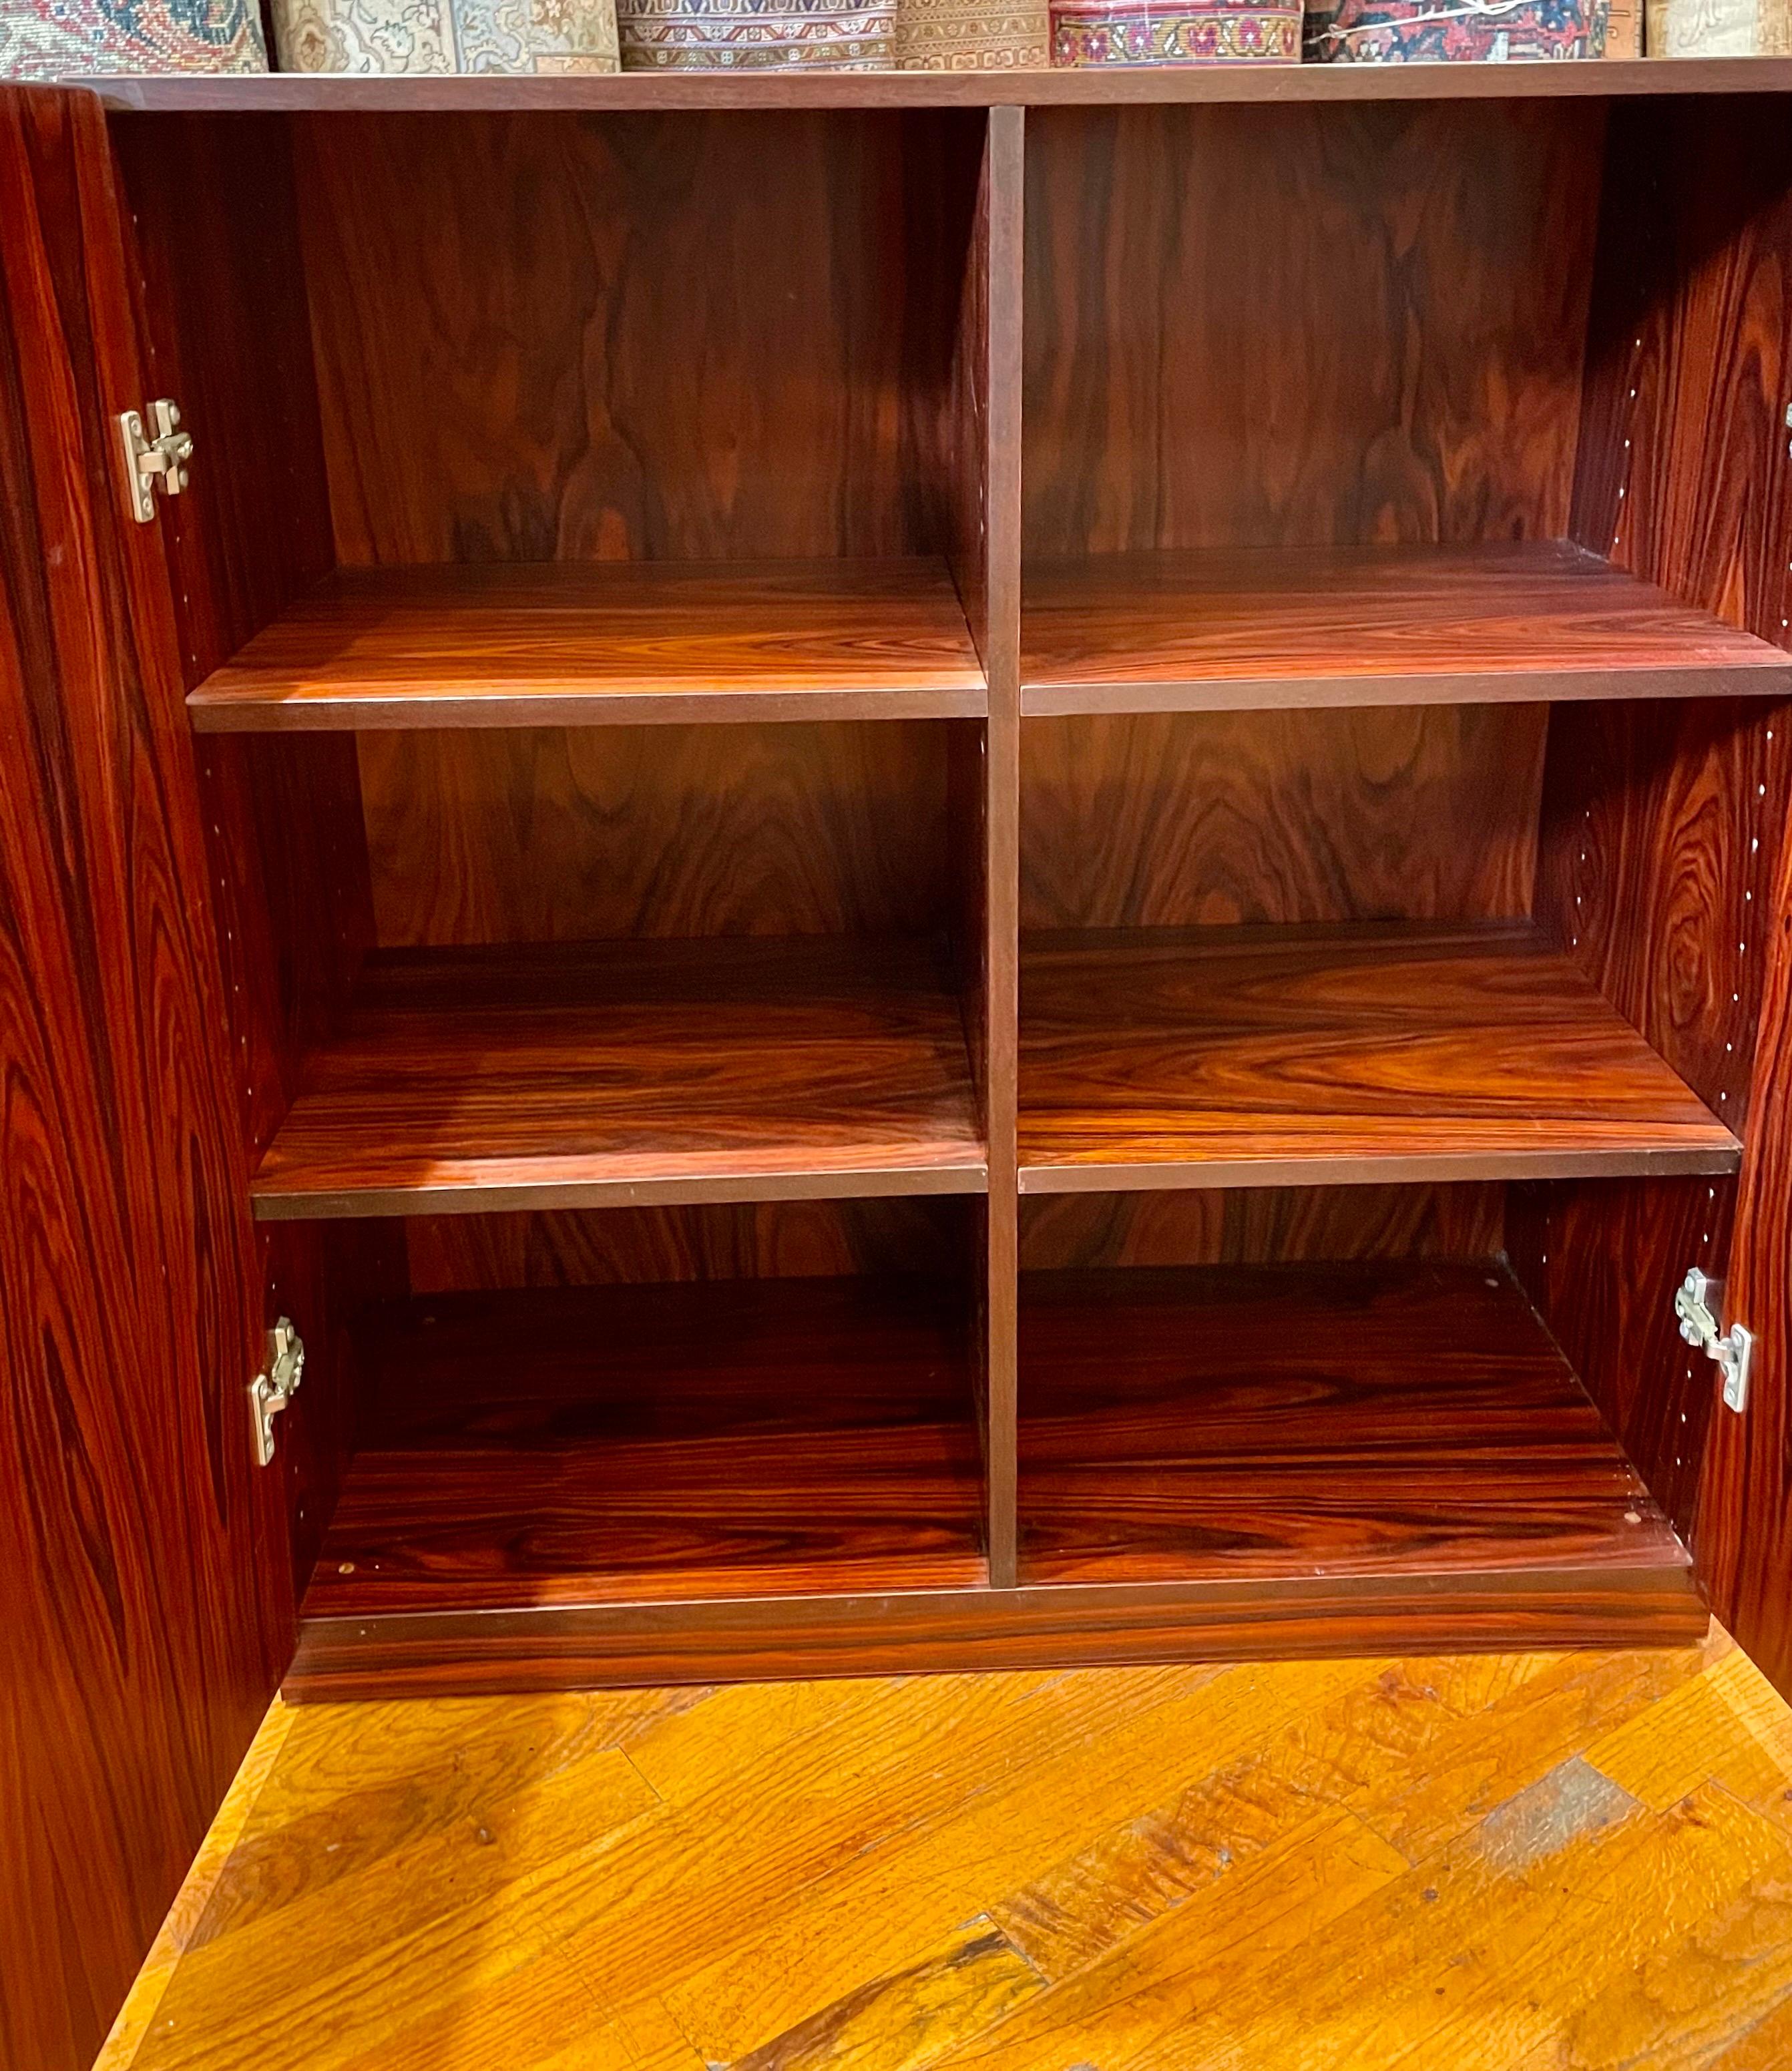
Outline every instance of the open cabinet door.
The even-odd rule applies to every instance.
[[[127,506],[117,412],[143,408],[105,118],[92,96],[48,89],[0,89],[0,2061],[23,2071],[76,2071],[99,2046],[289,1657],[293,1612],[284,1507],[276,1478],[255,1469],[246,1390],[261,1345],[262,1316],[203,841],[160,523],[136,523]]]

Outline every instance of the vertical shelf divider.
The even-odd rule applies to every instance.
[[[978,1362],[989,1581],[994,1588],[1013,1587],[1016,1578],[1017,1124],[1022,247],[1024,109],[1000,106],[987,111],[964,276],[955,314],[943,429],[948,483],[949,556],[988,683],[988,710],[978,764],[959,773],[966,843],[962,948],[967,1027],[987,1138],[988,1185]]]

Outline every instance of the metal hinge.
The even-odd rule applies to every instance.
[[[250,1385],[257,1465],[265,1466],[272,1463],[275,1454],[273,1418],[287,1408],[302,1381],[306,1358],[304,1343],[290,1319],[282,1316],[268,1333],[268,1370],[256,1376]]]
[[[1717,1319],[1722,1305],[1723,1285],[1696,1268],[1690,1269],[1674,1298],[1681,1337],[1690,1345],[1703,1349],[1719,1365],[1723,1378],[1723,1400],[1727,1408],[1739,1413],[1746,1409],[1753,1345],[1752,1333],[1741,1324],[1733,1324],[1727,1334],[1720,1333]]]
[[[176,496],[187,487],[193,441],[189,433],[180,429],[181,416],[178,405],[168,399],[159,399],[146,407],[154,432],[146,435],[142,416],[135,410],[125,411],[117,418],[124,449],[127,487],[133,515],[138,523],[151,523],[156,514],[155,491],[158,484],[165,496]]]

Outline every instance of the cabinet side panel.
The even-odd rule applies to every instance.
[[[334,558],[288,119],[275,116],[191,118],[165,115],[116,122],[113,132],[142,290],[137,307],[141,352],[152,394],[175,398],[196,441],[191,486],[162,511],[186,688],[195,687],[331,568]],[[327,1033],[373,937],[372,900],[354,740],[348,735],[212,737],[193,744],[228,1022],[232,1090],[252,1169],[285,1115],[310,1048]],[[267,1320],[289,1313],[306,1339],[308,1384],[281,1425],[277,1478],[290,1519],[297,1591],[302,1594],[351,1439],[344,1312],[366,1291],[401,1291],[400,1250],[375,1226],[361,1232],[352,1252],[318,1231],[261,1226],[255,1231]]]
[[[82,95],[0,91],[0,765],[7,789],[0,828],[0,1685],[6,1713],[0,1737],[0,2057],[31,2071],[75,2071],[89,2063],[253,1732],[292,1647],[293,1609],[278,1492],[252,1466],[245,1391],[260,1341],[244,1158],[225,1054],[225,1018],[162,534],[125,516],[113,416],[146,400],[132,334],[121,220],[99,103]]]
[[[1581,543],[1740,627],[1786,646],[1792,537],[1786,414],[1792,364],[1792,149],[1779,103],[1686,100],[1614,110],[1592,306],[1572,530]],[[1771,900],[1792,773],[1785,705],[1717,700],[1558,707],[1550,718],[1535,912],[1619,1009],[1745,1142],[1751,1168],[1760,1169],[1750,1101],[1760,1093],[1761,1003],[1786,952]],[[1721,1551],[1738,1522],[1700,1481],[1705,1443],[1727,1454],[1737,1421],[1713,1409],[1717,1369],[1680,1342],[1671,1305],[1679,1278],[1695,1263],[1721,1276],[1731,1248],[1732,1185],[1688,1181],[1546,1188],[1512,1207],[1513,1262],[1659,1499],[1693,1544],[1720,1614],[1736,1608]]]
[[[1714,1416],[1715,1367],[1679,1339],[1671,1305],[1673,1290],[1692,1265],[1720,1277],[1729,1249],[1736,1187],[1733,1179],[1699,1178],[1514,1185],[1507,1190],[1507,1244],[1511,1267],[1654,1495],[1683,1539],[1694,1529],[1699,1499],[1701,1458]]]
[[[1782,1693],[1792,1696],[1792,842],[1784,845],[1770,911],[1774,953],[1764,1003],[1728,1283],[1726,1320],[1745,1321],[1757,1339],[1749,1409],[1742,1417],[1716,1411],[1712,1441],[1708,1448],[1696,1548],[1716,1607]]]

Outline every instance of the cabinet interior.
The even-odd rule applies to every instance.
[[[1706,319],[1705,285],[1792,185],[1792,149],[1773,104],[1526,100],[1034,109],[1024,125],[1024,242],[1010,253],[986,110],[119,116],[157,392],[181,397],[203,459],[169,534],[269,1302],[300,1320],[312,1359],[281,1438],[306,1626],[580,1606],[815,1599],[1060,1589],[1112,1622],[1115,1587],[1332,1593],[1333,1626],[1190,1635],[1204,1647],[1349,1640],[1353,1591],[1448,1575],[1511,1603],[1523,1627],[1460,1606],[1421,1637],[1685,1636],[1712,1366],[1677,1338],[1671,1290],[1691,1265],[1722,1277],[1753,1069],[1784,736],[1783,572],[1761,564],[1761,507],[1786,488],[1783,429],[1749,420],[1749,368]],[[298,1693],[381,1688],[379,1638]],[[998,398],[1017,384],[1019,494],[1006,515]],[[455,1626],[428,1671],[451,1688],[476,1642]]]

